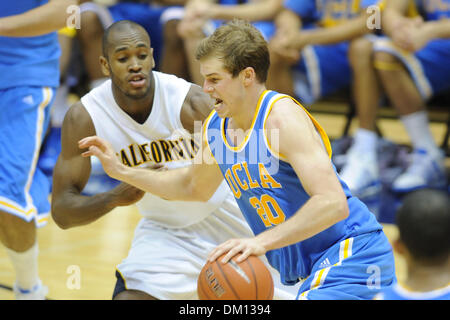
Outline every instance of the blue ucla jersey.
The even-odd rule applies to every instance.
[[[432,291],[424,292],[417,292],[409,290],[404,287],[398,283],[397,283],[384,289],[374,298],[377,300],[450,300],[450,284],[443,288],[437,289]]]
[[[426,21],[443,19],[450,18],[450,0],[415,0],[416,5],[418,10],[423,16]]]
[[[0,89],[3,89],[20,86],[40,86],[57,87],[59,84],[59,60],[60,52],[58,40],[56,32],[44,35],[33,37],[0,37]],[[20,14],[40,6],[48,2],[47,0],[22,0],[18,1],[0,1],[0,18],[13,15]]]
[[[372,5],[375,5],[383,1],[377,0],[310,0],[306,1],[292,0],[285,0],[283,5],[287,8],[298,14],[305,22],[314,22],[326,27],[333,26],[347,20],[358,16],[362,11],[364,9]]]
[[[274,154],[269,145],[264,132],[265,122],[274,103],[281,98],[291,97],[272,91],[265,91],[260,98],[251,128],[242,144],[235,147],[228,141],[225,131],[229,119],[220,119],[214,110],[205,123],[204,131],[208,145],[224,176],[234,194],[240,208],[253,231],[256,235],[281,223],[295,214],[306,202],[310,197],[305,190],[291,165],[280,154]],[[304,278],[310,275],[313,266],[332,245],[350,237],[371,232],[382,229],[375,217],[362,202],[352,196],[346,184],[340,179],[344,191],[347,196],[350,213],[347,219],[338,223],[310,238],[289,246],[267,252],[266,255],[272,266],[279,270],[282,282],[286,284],[292,284],[297,282],[299,278]],[[328,153],[331,158],[331,148],[328,138],[322,128],[308,113],[321,136]]]

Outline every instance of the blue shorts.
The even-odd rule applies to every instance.
[[[304,281],[300,287],[297,299],[320,300],[344,300],[365,299],[370,300],[384,288],[396,282],[395,271],[395,264],[392,249],[388,240],[382,231],[378,231],[349,238],[338,243],[332,247],[318,260],[312,269],[311,275]]]
[[[50,121],[50,107],[53,101],[55,89],[47,87],[28,87],[24,86],[0,90],[0,134],[2,141],[0,148],[0,210],[14,215],[28,222],[34,220],[38,227],[46,224],[50,211],[50,206],[48,198],[50,190],[49,182],[46,177],[37,166],[40,148]]]
[[[327,95],[349,86],[351,79],[351,68],[348,58],[349,42],[342,42],[342,43],[326,45],[310,45],[305,47],[302,51],[301,58],[297,64],[293,66],[293,72],[294,88],[296,96],[305,104],[310,104]]]
[[[374,48],[375,52],[384,52],[389,53],[396,57],[405,65],[411,76],[423,99],[426,100],[436,94],[450,89],[450,39],[437,39],[430,42],[423,48],[416,52],[412,53],[402,50],[395,46],[389,38],[385,37],[380,37],[374,44]]]
[[[48,198],[50,190],[47,178],[36,165],[38,160],[40,148],[50,121],[50,107],[54,99],[55,89],[46,87],[17,87],[0,91],[0,134],[2,138],[2,144],[0,148],[0,196],[0,210],[13,214],[27,221],[35,220],[38,227],[46,224],[50,210]]]

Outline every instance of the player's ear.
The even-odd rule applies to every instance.
[[[151,47],[150,52],[152,59],[152,69],[155,68],[156,65],[154,57],[154,49],[152,48]]]
[[[256,76],[256,74],[253,68],[252,67],[248,67],[244,69],[239,73],[241,74],[244,86],[249,86],[255,80]]]
[[[107,60],[104,56],[100,56],[99,59],[100,64],[102,72],[106,78],[110,76],[110,69],[109,64]]]

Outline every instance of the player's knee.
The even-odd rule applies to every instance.
[[[20,218],[8,213],[0,212],[0,237],[1,241],[5,247],[14,251],[19,252],[23,252],[27,250],[33,246],[36,241],[36,228],[34,220],[28,222]]]
[[[399,61],[396,56],[393,55],[387,52],[383,52],[379,51],[374,53],[374,57],[375,61],[390,62],[390,63],[399,62]]]
[[[154,297],[144,292],[135,290],[124,290],[116,295],[113,299],[114,300],[159,300]]]
[[[372,42],[365,38],[361,38],[354,40],[350,43],[349,52],[349,60],[352,66],[355,68],[367,66],[370,66],[373,54],[373,46]]]
[[[387,72],[390,73],[398,71],[402,71],[404,68],[402,62],[395,56],[387,52],[375,52],[374,55],[374,61],[373,61],[375,69],[377,70],[378,74],[382,75]],[[389,78],[386,79],[389,80]]]

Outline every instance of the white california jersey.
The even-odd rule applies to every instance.
[[[110,79],[81,98],[82,103],[89,113],[94,124],[97,135],[109,141],[112,145],[117,155],[123,163],[131,167],[147,167],[156,164],[162,164],[170,169],[186,166],[192,163],[192,158],[199,147],[191,138],[190,134],[183,128],[180,118],[180,112],[184,101],[191,85],[189,82],[175,76],[153,71],[153,75],[155,82],[155,93],[151,112],[147,120],[142,125],[136,122],[118,106],[113,97]],[[209,202],[168,201],[148,193],[137,204],[140,213],[155,222],[169,228],[180,228],[199,222],[220,206],[230,191],[224,181]]]

